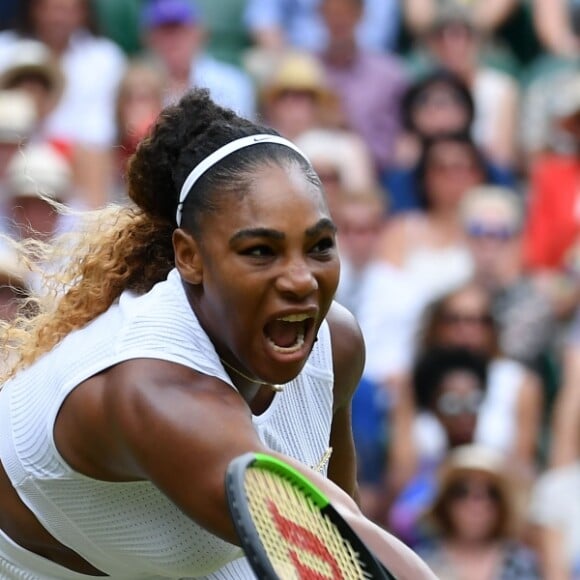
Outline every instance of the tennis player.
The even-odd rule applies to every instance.
[[[44,280],[53,291],[37,297],[33,316],[4,327],[4,345],[16,346],[17,362],[7,369],[0,395],[0,578],[72,580],[105,576],[115,580],[205,577],[216,579],[254,578],[239,546],[225,498],[224,477],[229,461],[246,452],[267,452],[288,461],[318,484],[364,541],[400,579],[434,578],[426,566],[400,542],[364,518],[356,506],[355,462],[350,425],[350,400],[363,368],[363,341],[352,316],[333,302],[339,271],[334,230],[318,177],[294,144],[213,104],[206,91],[194,91],[164,112],[129,164],[128,188],[136,207],[111,207],[91,215],[66,268]],[[43,259],[57,259],[59,245],[56,241]],[[63,247],[70,252],[70,238]]]

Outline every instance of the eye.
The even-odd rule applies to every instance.
[[[333,237],[328,236],[319,240],[312,248],[312,253],[324,254],[335,248],[335,241]]]
[[[255,245],[243,250],[241,253],[242,255],[260,258],[265,257],[273,256],[274,252],[272,248],[267,245],[261,244],[259,245]]]

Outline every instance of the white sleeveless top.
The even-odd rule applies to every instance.
[[[49,353],[6,383],[0,391],[0,459],[20,497],[53,536],[114,580],[204,577],[213,579],[238,578],[255,578],[244,559],[234,562],[218,573],[214,572],[233,560],[243,558],[241,550],[209,533],[184,515],[171,501],[149,482],[112,483],[94,480],[72,470],[57,451],[53,437],[56,416],[67,395],[84,380],[113,365],[133,358],[149,358],[175,362],[217,378],[234,387],[210,341],[189,306],[177,271],[173,270],[167,278],[142,297],[125,292],[116,304],[85,327],[70,334]],[[313,350],[301,374],[277,394],[267,411],[252,420],[261,440],[270,448],[311,466],[317,465],[328,448],[333,407],[333,371],[329,325],[324,322]],[[4,535],[0,535],[0,578],[17,580],[95,578],[69,571],[10,543]]]

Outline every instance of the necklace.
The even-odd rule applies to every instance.
[[[223,365],[244,379],[253,383],[259,382],[266,385],[271,388],[274,392],[283,392],[284,388],[284,385],[276,384],[272,384],[256,380],[246,375],[220,357],[220,360]]]

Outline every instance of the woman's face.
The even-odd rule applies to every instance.
[[[32,5],[31,14],[37,36],[50,47],[59,50],[68,43],[72,35],[76,30],[85,25],[87,18],[87,9],[86,0],[35,0]]]
[[[270,383],[283,383],[292,379],[300,372],[315,342],[318,329],[330,306],[338,283],[339,263],[335,239],[335,229],[322,192],[308,181],[297,165],[286,167],[269,164],[257,170],[248,193],[238,197],[231,195],[218,212],[208,216],[201,228],[202,279],[193,292],[197,296],[194,307],[219,354],[242,371]]]
[[[486,293],[474,287],[461,290],[447,299],[442,311],[436,331],[436,341],[445,346],[453,346],[469,348],[490,356],[493,340],[493,323],[490,311],[490,305]]]
[[[467,190],[484,182],[485,176],[471,148],[464,143],[449,141],[443,141],[434,145],[429,153],[425,170],[425,189],[430,205],[435,208],[457,208]]]
[[[483,386],[476,375],[465,370],[458,369],[446,375],[439,387],[435,403],[435,412],[447,434],[449,442],[452,447],[465,444],[472,443],[478,414],[483,398]]]
[[[469,111],[465,102],[454,88],[441,82],[428,87],[417,96],[412,109],[413,123],[420,135],[425,136],[433,136],[439,133],[463,131],[468,129],[470,120]]]
[[[455,537],[472,542],[486,541],[492,536],[497,525],[500,514],[499,504],[500,492],[492,479],[487,474],[473,472],[465,475],[450,485],[447,497],[447,506],[449,518]]]

